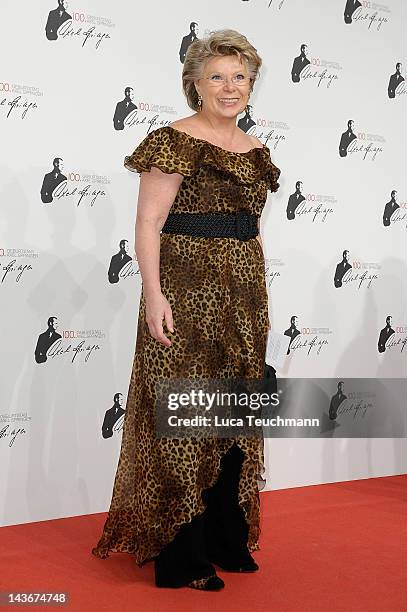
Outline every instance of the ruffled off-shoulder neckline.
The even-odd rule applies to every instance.
[[[221,147],[204,139],[198,138],[187,133],[177,129],[169,125],[168,126],[164,126],[160,129],[169,129],[174,131],[179,134],[199,143],[210,146],[223,152],[232,154],[233,155],[247,155],[252,153],[258,150],[260,151],[269,150],[267,146],[263,144],[261,147],[253,147],[249,150],[245,152],[237,152],[228,150]]]
[[[125,157],[124,164],[127,169],[138,172],[149,171],[153,165],[166,173],[179,173],[186,177],[191,177],[203,167],[213,167],[216,171],[228,174],[231,180],[241,184],[253,184],[265,178],[268,190],[275,191],[279,188],[278,180],[280,171],[272,162],[269,148],[265,144],[261,147],[254,147],[246,152],[235,152],[224,149],[208,141],[194,137],[171,126],[167,125],[155,129],[146,136],[131,155]]]

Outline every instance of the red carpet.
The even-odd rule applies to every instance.
[[[282,490],[262,493],[262,550],[254,554],[261,570],[255,574],[240,575],[218,571],[226,584],[224,591],[213,593],[201,592],[190,589],[158,589],[154,586],[152,562],[140,569],[129,554],[113,553],[104,561],[92,556],[90,550],[99,537],[105,514],[93,515],[1,528],[1,591],[68,591],[71,601],[64,609],[87,611],[201,611],[246,611],[263,610],[281,612],[352,611],[363,612],[407,610],[407,475],[396,476]],[[35,609],[56,609],[51,607],[36,606]]]

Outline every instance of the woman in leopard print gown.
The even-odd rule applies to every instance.
[[[155,382],[160,378],[263,378],[268,327],[268,299],[264,273],[264,256],[259,236],[245,241],[229,237],[209,238],[159,232],[168,212],[235,213],[241,206],[260,217],[269,191],[277,191],[280,171],[271,160],[269,148],[236,126],[236,117],[246,106],[262,59],[244,36],[232,30],[224,30],[212,34],[208,39],[195,41],[188,49],[183,71],[183,86],[189,105],[198,113],[149,132],[133,153],[125,158],[125,167],[141,175],[136,229],[136,245],[141,274],[143,279],[134,359],[127,401],[121,449],[109,513],[99,542],[92,551],[95,556],[106,558],[110,552],[131,552],[139,565],[154,558],[157,586],[188,586],[214,590],[224,586],[211,563],[216,561],[223,569],[249,571],[258,568],[250,554],[259,548],[259,491],[263,478],[263,440],[253,437],[188,439],[158,438],[155,433],[154,414]],[[210,552],[208,538],[216,532]]]

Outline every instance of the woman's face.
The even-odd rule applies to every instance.
[[[205,65],[202,78],[195,82],[196,89],[202,97],[202,111],[214,115],[225,117],[235,117],[245,109],[248,101],[250,90],[250,81],[248,69],[245,60],[239,61],[239,57],[233,56],[222,56],[210,58]]]

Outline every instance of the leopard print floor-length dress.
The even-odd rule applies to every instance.
[[[145,319],[145,299],[142,287],[135,351],[123,428],[121,448],[109,512],[99,541],[91,553],[105,559],[111,551],[133,553],[139,566],[157,555],[175,536],[180,527],[206,510],[201,494],[203,490],[214,485],[219,474],[221,458],[235,441],[245,453],[239,484],[239,502],[249,527],[248,546],[250,553],[259,549],[259,491],[264,480],[263,439],[240,437],[234,439],[206,438],[182,439],[156,438],[154,416],[154,383],[159,378],[263,378],[268,324],[268,301],[262,248],[257,239],[191,237],[161,233],[160,238],[160,276],[162,292],[171,305],[174,322],[174,332],[163,331],[172,341],[172,347],[165,347],[150,336]],[[170,212],[219,212],[232,213],[243,207],[260,216],[267,198],[267,191],[277,191],[280,171],[271,160],[269,147],[256,147],[245,153],[231,152],[165,125],[149,133],[132,154],[125,158],[125,168],[140,173],[154,166],[166,173],[180,172],[184,177]]]

